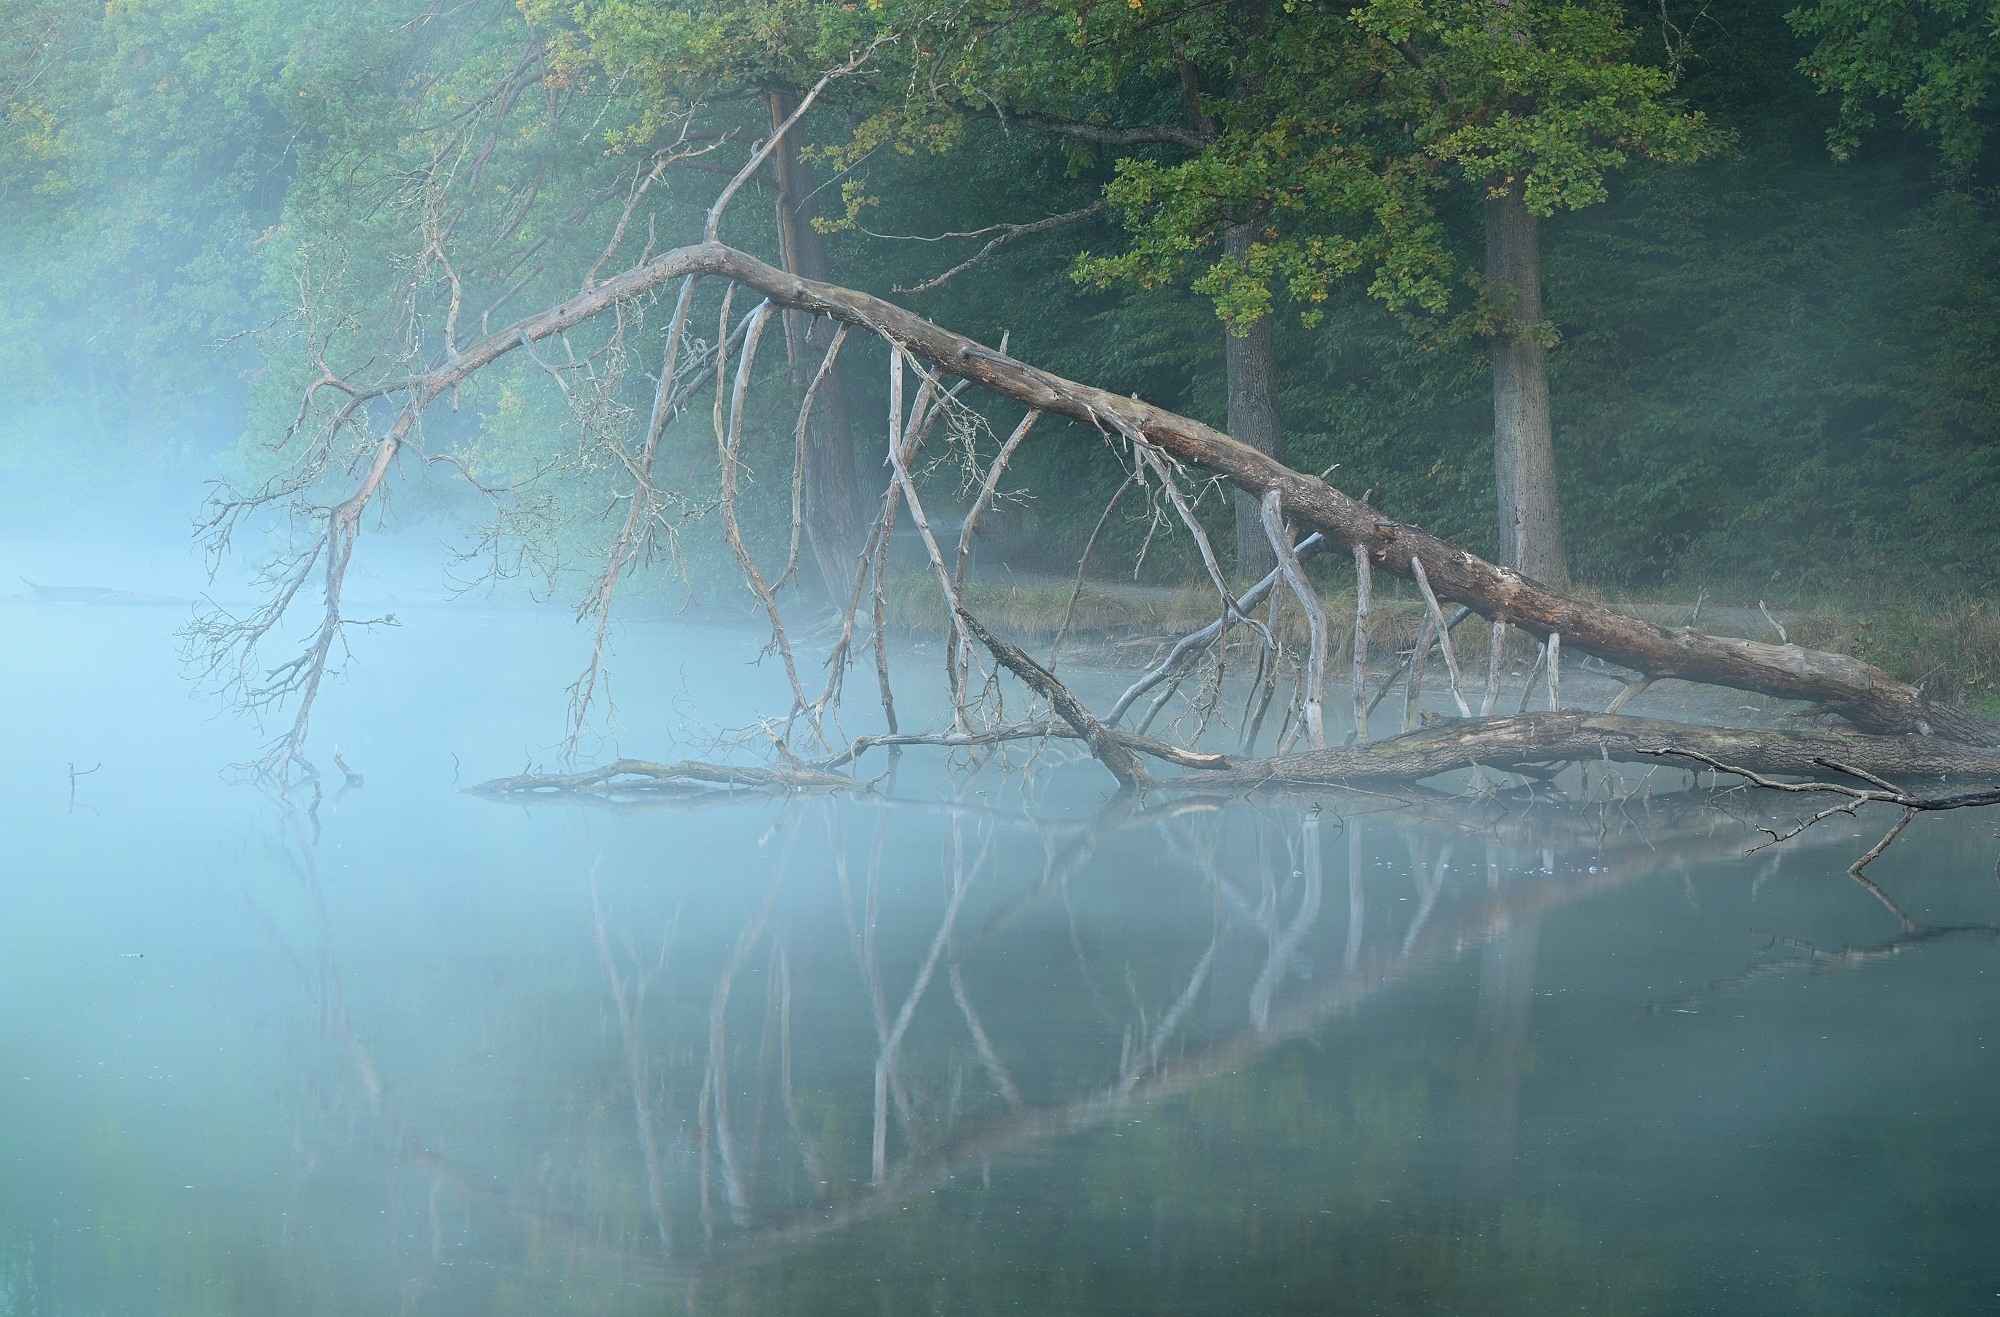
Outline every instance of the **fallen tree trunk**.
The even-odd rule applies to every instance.
[[[1362,748],[1330,749],[1241,764],[1231,768],[1172,779],[1159,785],[1193,788],[1329,785],[1404,782],[1477,766],[1496,770],[1570,761],[1661,763],[1663,751],[1690,752],[1766,774],[1818,774],[1828,761],[1881,777],[1956,776],[2000,779],[2000,753],[1921,735],[1886,737],[1707,726],[1575,711],[1447,721]],[[1663,762],[1688,767],[1706,767],[1698,760],[1668,755]]]
[[[1560,632],[1567,646],[1659,679],[1677,678],[1820,703],[1869,732],[1934,734],[1975,745],[2000,745],[2000,727],[1926,697],[1920,690],[1850,656],[1664,628],[1549,589],[1514,570],[1487,562],[1415,527],[1395,522],[1309,474],[1298,472],[1204,424],[1139,401],[1051,375],[866,293],[791,276],[731,247],[707,244],[666,253],[578,298],[468,350],[467,362],[567,327],[638,291],[617,287],[623,280],[650,288],[695,272],[724,276],[755,289],[787,308],[819,313],[875,332],[947,373],[967,378],[993,393],[1097,428],[1130,429],[1178,460],[1217,472],[1257,498],[1275,489],[1294,523],[1366,552],[1377,565],[1409,578],[1411,558],[1420,560],[1436,594],[1543,638]]]
[[[613,308],[689,275],[720,276],[757,291],[781,308],[825,315],[879,335],[938,369],[1045,413],[1142,440],[1181,462],[1216,472],[1257,498],[1278,490],[1284,513],[1302,530],[1318,531],[1395,574],[1413,578],[1412,559],[1420,562],[1435,594],[1544,638],[1560,634],[1565,646],[1635,670],[1647,679],[1677,678],[1821,704],[1869,733],[1935,735],[1972,745],[2000,746],[2000,727],[1928,698],[1922,691],[1856,659],[1788,644],[1774,645],[1666,628],[1557,592],[1513,570],[1487,562],[1415,527],[1404,524],[1204,424],[1140,401],[1054,376],[866,293],[800,278],[715,241],[665,252],[562,303],[491,334],[422,375],[369,391],[364,398],[402,392],[408,403],[373,458],[368,482],[340,514],[355,518],[418,415],[484,367],[516,349],[556,336]]]

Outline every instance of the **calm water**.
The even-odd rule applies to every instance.
[[[1053,755],[1032,780],[949,777],[935,752],[911,752],[875,797],[642,810],[489,804],[455,788],[547,759],[580,642],[557,615],[417,608],[332,690],[317,729],[367,781],[309,812],[223,780],[219,767],[255,746],[254,730],[188,697],[172,663],[175,610],[16,607],[0,612],[0,789],[8,850],[0,892],[0,1316],[207,1313],[2000,1313],[2000,941],[1973,926],[2000,924],[1994,815],[1922,819],[1872,872],[1916,930],[1843,875],[1881,827],[1872,818],[1745,859],[1745,819],[1680,801],[1657,776],[1649,810],[1535,810],[1495,823],[1358,801],[1106,803],[1104,774]],[[749,631],[635,625],[621,650],[622,750],[656,758],[783,698]]]

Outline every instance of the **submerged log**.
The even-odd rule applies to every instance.
[[[2000,779],[2000,753],[1921,735],[1887,737],[1692,725],[1653,719],[1564,711],[1448,721],[1361,748],[1329,749],[1240,764],[1227,769],[1178,778],[1159,785],[1205,790],[1217,788],[1407,782],[1476,766],[1498,769],[1574,761],[1662,763],[1662,751],[1690,752],[1766,774],[1819,774],[1829,761],[1879,777],[1951,776]],[[1705,768],[1697,759],[1666,755],[1664,763]]]
[[[696,761],[679,761],[669,764],[623,758],[608,765],[571,774],[524,774],[496,779],[462,789],[467,793],[498,799],[651,791],[666,792],[709,792],[737,790],[777,792],[800,790],[843,791],[858,789],[862,785],[851,778],[811,768],[780,769],[710,764]]]

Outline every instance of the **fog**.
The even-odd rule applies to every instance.
[[[1508,4],[1504,21],[1449,5],[863,5],[0,0],[0,1129],[0,1317],[542,1314],[1843,1314],[1984,1312],[2000,1300],[2000,791],[1992,269],[2000,238],[1982,122],[1931,84],[1993,34],[1909,5],[1920,85],[1893,114],[1855,5]]]
[[[1618,1310],[1785,1312],[1975,1307],[1989,1291],[1995,1134],[1957,1122],[1995,1092],[1995,891],[1957,881],[1986,845],[1971,820],[1933,819],[1871,871],[1924,932],[1912,932],[1840,872],[1872,825],[1812,832],[1786,850],[1747,857],[1747,806],[1663,789],[1608,818],[1560,805],[1480,829],[1387,800],[1120,802],[1089,758],[1051,745],[1029,773],[966,770],[917,748],[861,795],[494,803],[459,788],[550,758],[581,641],[564,608],[428,599],[419,551],[392,544],[368,584],[403,625],[364,635],[328,696],[319,731],[362,781],[282,794],[227,770],[257,744],[254,727],[190,692],[176,661],[180,605],[13,602],[2,610],[10,751],[0,769],[13,851],[3,898],[6,1089],[0,1287],[9,1311],[712,1311],[1372,1311],[1392,1292],[1429,1311],[1536,1312],[1581,1291]],[[620,626],[616,752],[668,756],[783,700],[755,627],[667,620]],[[185,593],[197,574],[164,537],[154,550],[42,542],[8,547],[7,565],[34,580]]]

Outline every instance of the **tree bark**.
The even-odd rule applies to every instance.
[[[1365,553],[1373,563],[1400,576],[1411,576],[1410,559],[1419,557],[1436,594],[1542,638],[1560,631],[1565,646],[1656,678],[1677,678],[1818,703],[1868,732],[1934,734],[1978,747],[2000,745],[2000,727],[1931,699],[1918,689],[1850,656],[1665,628],[1558,592],[1512,568],[1489,563],[1416,527],[1391,520],[1312,475],[1298,472],[1208,426],[1133,398],[1053,376],[872,295],[788,274],[717,242],[675,249],[491,334],[437,369],[396,388],[407,401],[370,468],[385,467],[419,415],[454,387],[513,350],[571,329],[622,303],[695,273],[731,279],[768,296],[780,307],[832,317],[882,336],[946,374],[962,377],[997,395],[1101,431],[1127,431],[1179,461],[1216,472],[1259,497],[1276,488],[1295,525]]]
[[[836,602],[843,597],[862,546],[863,518],[854,454],[854,442],[844,382],[845,363],[838,361],[820,387],[809,419],[801,514],[821,597]],[[776,207],[781,263],[786,272],[819,282],[830,278],[823,237],[813,226],[815,185],[811,165],[799,157],[795,129],[773,150],[772,163],[779,189]],[[784,323],[795,388],[802,395],[836,328],[830,320],[787,310]],[[790,92],[767,92],[766,107],[773,130],[793,112],[797,100]]]
[[[1542,320],[1537,217],[1525,207],[1521,180],[1492,180],[1485,209],[1489,297],[1505,305],[1498,332],[1491,342],[1494,378],[1494,449],[1501,563],[1560,591],[1569,585],[1554,460],[1546,349],[1533,335]]]
[[[1277,399],[1277,368],[1272,316],[1266,313],[1239,335],[1233,328],[1225,331],[1229,434],[1279,463],[1285,463],[1284,435]],[[1240,581],[1257,581],[1274,569],[1276,561],[1262,526],[1261,498],[1239,490],[1236,497],[1236,574]],[[1261,223],[1254,220],[1230,227],[1226,236],[1226,251],[1233,260],[1246,259]]]
[[[1281,416],[1277,398],[1278,378],[1272,316],[1266,313],[1248,327],[1226,329],[1227,427],[1233,437],[1282,464],[1286,459]],[[1232,6],[1239,71],[1232,85],[1232,97],[1239,107],[1262,96],[1267,85],[1252,44],[1264,36],[1268,26],[1268,0],[1245,0]],[[1278,565],[1262,524],[1262,497],[1239,491],[1236,501],[1237,576],[1240,581],[1257,581]],[[1255,212],[1225,232],[1225,258],[1234,263],[1245,264],[1267,217]],[[1202,123],[1203,130],[1213,137],[1214,125]],[[1193,97],[1195,114],[1199,115],[1198,97]]]

